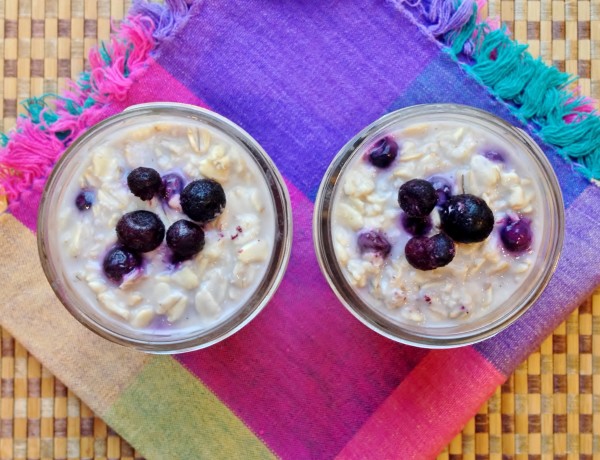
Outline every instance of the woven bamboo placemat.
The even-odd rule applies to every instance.
[[[441,455],[439,459],[521,458],[534,459],[576,459],[600,458],[600,289],[567,319],[489,400]],[[56,92],[65,85],[65,78],[75,78],[84,67],[88,49],[109,35],[111,20],[118,21],[126,14],[129,2],[125,0],[0,0],[0,72],[3,76],[0,93],[0,131],[6,131],[12,127],[21,108],[17,102],[30,96]],[[0,459],[137,459],[141,457],[88,408],[5,331],[0,329]],[[561,69],[580,76],[579,84],[583,93],[600,100],[600,0],[489,0],[489,14],[500,18],[508,24],[516,39],[530,44],[530,51]]]

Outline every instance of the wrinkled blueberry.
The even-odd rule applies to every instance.
[[[500,233],[501,241],[506,249],[511,252],[520,253],[529,250],[532,243],[533,235],[531,227],[531,223],[529,219],[521,218],[514,220],[507,217],[505,225],[501,228]]]
[[[140,266],[142,259],[138,254],[126,248],[117,246],[109,250],[103,261],[103,270],[108,279],[120,284],[122,281],[124,276]]]
[[[455,255],[455,245],[453,239],[442,233],[429,237],[414,237],[409,240],[405,247],[405,256],[410,265],[419,270],[432,270],[449,264],[453,259]]]
[[[220,215],[226,204],[226,198],[225,193],[221,185],[213,179],[202,179],[193,181],[186,186],[181,193],[180,201],[183,212],[194,221],[201,222],[208,222]]]
[[[162,184],[160,175],[155,169],[143,167],[138,167],[130,172],[127,178],[128,185],[132,193],[136,196],[145,201],[150,200],[157,194]]]
[[[177,261],[181,261],[191,258],[202,250],[205,242],[204,233],[201,227],[194,223],[186,220],[179,220],[172,224],[167,231],[166,236],[166,241],[168,246],[176,256]]]
[[[483,241],[487,238],[493,229],[494,223],[494,218],[493,213],[485,201],[478,197],[469,194],[453,195],[442,206],[440,210],[441,228],[455,241],[463,243],[470,243]]]
[[[442,176],[431,176],[428,180],[432,185],[438,195],[437,206],[440,206],[446,202],[448,198],[452,195],[452,185],[450,181],[446,178]]]
[[[124,214],[117,223],[116,230],[119,241],[126,247],[138,252],[148,252],[157,248],[163,240],[165,235],[165,226],[157,215],[149,211],[140,210]]]
[[[162,181],[159,194],[167,203],[174,195],[180,194],[183,188],[184,180],[181,176],[175,173],[169,173],[162,176]]]
[[[77,208],[81,211],[89,210],[92,206],[95,200],[95,195],[93,191],[86,189],[82,189],[75,199],[75,204]]]
[[[484,157],[493,162],[500,163],[504,163],[505,159],[503,154],[500,152],[496,150],[486,150],[483,154]]]
[[[422,236],[426,234],[431,230],[432,226],[432,222],[430,216],[422,217],[411,217],[404,213],[401,216],[401,222],[404,229],[410,234],[414,236]]]
[[[388,256],[391,251],[391,245],[383,233],[376,231],[367,231],[358,235],[358,246],[361,253],[365,253],[369,252],[378,254],[385,258]]]
[[[397,155],[398,151],[398,145],[395,140],[389,137],[384,137],[375,143],[368,155],[369,161],[375,166],[379,168],[386,168],[393,162]]]
[[[401,185],[398,195],[398,201],[401,208],[411,217],[425,217],[433,210],[438,200],[438,195],[432,184],[426,180],[418,179],[413,179]]]

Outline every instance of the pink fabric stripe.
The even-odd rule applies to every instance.
[[[466,422],[471,418],[482,401],[486,400],[505,379],[499,371],[472,347],[466,347],[452,350],[438,350],[430,352],[370,418],[338,455],[338,460],[364,459],[433,459],[452,439]]]
[[[313,204],[292,185],[288,183],[294,212],[294,243],[291,261],[283,282],[272,301],[254,321],[232,337],[206,350],[177,356],[178,360],[196,375],[279,455],[285,458],[333,458],[367,419],[428,352],[424,350],[399,345],[372,332],[348,313],[337,300],[321,274],[314,255],[311,231]]]
[[[143,84],[135,84],[130,87],[126,99],[117,106],[120,112],[127,107],[132,105],[149,102],[175,102],[191,104],[203,107],[207,107],[205,103],[191,92],[180,82],[176,79],[155,61],[151,59],[150,64],[143,78]]]

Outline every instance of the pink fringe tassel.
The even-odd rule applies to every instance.
[[[591,113],[595,111],[598,106],[598,101],[586,96],[583,99],[578,106],[573,109],[577,113],[573,113],[565,116],[563,118],[566,123],[570,123],[577,122],[582,114],[587,113]],[[575,97],[568,99],[567,103],[575,102]],[[579,94],[580,90],[578,87],[575,92]]]
[[[496,30],[500,28],[502,24],[500,18],[497,16],[493,16],[484,17],[483,11],[488,2],[485,0],[474,0],[477,5],[477,24],[486,24],[490,30]]]
[[[71,81],[62,98],[57,98],[54,102],[54,111],[59,119],[50,125],[41,122],[36,125],[30,118],[20,117],[6,146],[0,149],[0,194],[5,195],[10,203],[24,191],[32,188],[37,179],[46,177],[66,146],[91,126],[104,118],[106,112],[105,107],[113,101],[120,101],[124,100],[131,85],[145,70],[148,64],[150,51],[154,48],[155,42],[152,36],[154,25],[149,18],[139,15],[128,18],[113,35],[105,47],[110,62],[106,62],[98,48],[91,51],[89,57],[90,70],[89,77],[89,84],[82,87]],[[82,107],[90,97],[94,103],[77,114],[72,114],[67,108],[67,103]],[[60,140],[56,134],[69,133],[66,139]],[[43,120],[45,108],[39,119]]]

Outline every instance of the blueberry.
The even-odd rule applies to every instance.
[[[391,245],[383,233],[376,231],[367,231],[358,235],[358,246],[361,253],[375,253],[380,255],[384,258],[388,256],[391,251]]]
[[[163,240],[165,235],[165,226],[157,215],[149,211],[140,210],[128,213],[122,216],[118,222],[116,228],[118,239],[124,246],[138,252],[148,252],[157,248]]]
[[[88,189],[82,189],[75,199],[75,206],[81,211],[89,210],[92,206],[95,200],[95,196],[94,192]]]
[[[194,223],[186,220],[179,220],[170,226],[166,234],[166,241],[168,246],[174,253],[178,261],[190,259],[202,250],[205,242],[204,233],[201,227]]]
[[[379,168],[386,168],[393,162],[397,155],[398,151],[398,145],[395,140],[390,137],[384,137],[375,143],[369,152],[368,156],[370,163]]]
[[[183,188],[184,180],[181,176],[175,173],[169,173],[162,176],[161,185],[159,195],[167,202],[175,195],[180,194]]]
[[[486,150],[483,154],[484,157],[493,162],[500,163],[504,163],[505,161],[504,155],[500,152],[496,150]]]
[[[531,227],[531,223],[529,219],[521,218],[514,220],[507,217],[505,225],[501,228],[500,233],[501,241],[506,249],[511,252],[520,253],[529,250],[532,243],[533,235]]]
[[[129,173],[127,180],[128,185],[132,193],[136,196],[145,201],[150,200],[157,194],[162,184],[160,175],[155,169],[143,167],[138,167]]]
[[[418,179],[413,179],[401,185],[398,195],[398,201],[400,206],[406,213],[409,217],[425,217],[433,210],[438,200],[438,195],[432,184],[426,180]]]
[[[422,217],[411,217],[404,213],[401,216],[401,222],[404,229],[410,234],[414,236],[422,236],[426,234],[431,230],[432,226],[432,222],[430,216]]]
[[[478,197],[468,194],[463,194],[450,197],[442,206],[440,210],[441,228],[455,241],[463,243],[470,243],[483,241],[487,238],[493,229],[494,223],[494,218],[493,213],[485,201]]]
[[[103,271],[108,278],[113,281],[120,284],[124,276],[140,266],[142,259],[138,254],[124,247],[116,246],[109,250],[103,261]]]
[[[452,185],[450,181],[446,178],[441,176],[431,176],[428,180],[432,185],[438,195],[437,205],[439,206],[443,205],[452,194]]]
[[[226,198],[225,193],[221,185],[213,179],[202,179],[193,181],[186,186],[181,193],[180,201],[183,212],[194,221],[201,222],[208,222],[220,215],[226,204]]]
[[[432,247],[432,254],[437,263],[438,267],[441,267],[449,264],[453,259],[455,255],[455,243],[450,237],[443,233],[440,233],[430,238],[431,243]]]
[[[453,259],[455,255],[455,245],[453,239],[442,233],[429,237],[414,237],[409,240],[405,247],[405,256],[410,265],[419,270],[432,270],[449,264]]]

